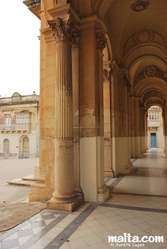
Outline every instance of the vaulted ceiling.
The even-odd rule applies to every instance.
[[[120,68],[125,68],[129,73],[131,81],[131,95],[145,99],[145,104],[151,99],[153,103],[157,101],[158,98],[162,98],[164,104],[167,97],[167,0],[53,0],[43,0],[41,3],[48,6],[52,6],[57,4],[71,4],[71,5],[78,15],[80,19],[95,15],[103,22],[108,40],[109,54],[108,56],[109,60],[114,60]],[[142,96],[148,96],[147,100]],[[152,90],[154,92],[154,99]],[[26,2],[32,2],[28,0]]]

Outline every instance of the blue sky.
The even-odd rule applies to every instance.
[[[38,95],[39,93],[39,41],[38,39],[40,26],[40,22],[38,18],[29,11],[27,7],[23,4],[23,0],[7,0],[1,1],[0,16],[0,29],[1,33],[0,44],[0,93],[1,97],[10,97],[14,92],[18,92],[22,95],[32,94],[34,90]]]

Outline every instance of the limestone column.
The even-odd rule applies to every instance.
[[[131,162],[131,140],[130,133],[131,129],[130,114],[130,90],[131,88],[130,77],[127,70],[124,74],[123,76],[124,84],[124,91],[125,99],[124,106],[124,110],[125,128],[125,135],[127,139],[127,159],[129,162],[129,163],[126,167],[127,170],[132,171],[133,167],[132,163]]]
[[[86,201],[102,201],[106,200],[109,196],[109,191],[104,183],[104,127],[103,104],[103,59],[102,50],[106,45],[106,41],[101,25],[97,21],[96,16],[84,18],[81,22],[81,26],[82,30],[81,35],[81,47],[80,68],[81,66],[80,75],[80,125],[81,129],[80,150],[81,185]]]
[[[31,186],[29,197],[29,201],[45,201],[50,199],[54,190],[53,171],[54,173],[54,133],[55,129],[54,125],[55,121],[55,103],[54,105],[55,98],[54,87],[55,75],[54,77],[55,72],[54,68],[55,64],[55,40],[53,37],[51,29],[42,25],[41,29],[40,42],[40,150],[39,167],[35,167],[35,178],[36,182]]]
[[[145,114],[144,118],[145,122],[145,129],[144,127],[145,131],[145,151],[148,150],[148,121],[147,123],[148,118],[148,114],[146,110],[145,109]]]
[[[134,143],[135,147],[135,157],[137,158],[141,156],[140,143],[141,143],[140,138],[140,122],[139,107],[139,98],[137,97],[135,97],[134,104],[134,109],[135,125],[135,142],[134,140],[135,144]]]
[[[51,199],[46,205],[50,208],[54,208],[72,211],[77,204],[76,194],[74,190],[74,146],[73,123],[73,112],[72,89],[72,59],[71,55],[72,41],[72,33],[73,27],[68,15],[66,18],[59,18],[59,16],[56,20],[48,21],[54,33],[56,40],[56,53],[55,96],[55,106],[56,110],[55,115],[55,125],[56,129],[55,136],[55,173],[54,178],[55,186],[55,190]]]
[[[104,175],[107,177],[113,177],[112,165],[111,160],[111,148],[112,150],[111,143],[111,74],[110,61],[103,63],[104,68],[103,71],[103,80],[104,78],[103,85],[103,91],[104,109]]]
[[[73,95],[73,111],[74,131],[74,188],[76,192],[82,192],[82,190],[80,186],[80,107],[79,109],[80,101],[79,95],[80,93],[80,89],[79,70],[79,63],[80,43],[80,32],[79,29],[77,33],[76,31],[76,37],[75,41],[72,46],[72,75]]]
[[[129,130],[128,132],[129,126],[129,117],[128,90],[129,80],[125,75],[125,70],[121,68],[119,68],[117,64],[114,62],[112,63],[113,73],[112,96],[113,99],[111,103],[112,103],[112,158],[112,167],[114,172],[114,176],[117,176],[119,174],[128,174],[131,170],[132,166],[131,164],[130,151]]]
[[[131,107],[130,105],[131,109],[130,107],[131,124],[131,133],[130,131],[131,137],[131,157],[134,158],[135,158],[135,120],[134,111],[135,113],[134,107],[135,97],[133,96],[131,96],[130,101]]]
[[[140,155],[142,156],[144,151],[143,146],[144,134],[143,130],[144,132],[144,114],[143,110],[144,112],[144,107],[142,101],[140,101],[139,104],[139,128],[140,144]]]
[[[163,114],[163,118],[164,132],[164,149],[165,157],[167,157],[167,96],[164,97],[166,97],[164,103],[163,113],[161,114]]]

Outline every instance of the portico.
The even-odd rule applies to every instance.
[[[166,73],[167,49],[167,19],[166,14],[167,8],[164,0],[159,1],[101,0],[92,1],[88,0],[59,0],[55,1],[51,0],[35,1],[26,0],[24,2],[35,15],[41,20],[40,41],[41,47],[40,60],[41,66],[40,71],[41,75],[40,84],[40,162],[39,167],[36,171],[36,182],[31,188],[29,201],[47,200],[48,208],[57,208],[71,211],[84,200],[91,202],[102,202],[109,198],[109,191],[104,182],[104,176],[114,177],[120,174],[129,174],[133,169],[131,158],[140,158],[148,148],[147,119],[147,110],[154,105],[160,106],[163,111],[165,151],[167,146],[167,106],[166,102],[167,94],[167,77]]]

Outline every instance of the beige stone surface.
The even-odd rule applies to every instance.
[[[0,205],[0,234],[10,229],[23,222],[42,210],[46,208],[46,203],[38,202],[39,203],[34,202],[36,203],[26,203],[4,204]]]

